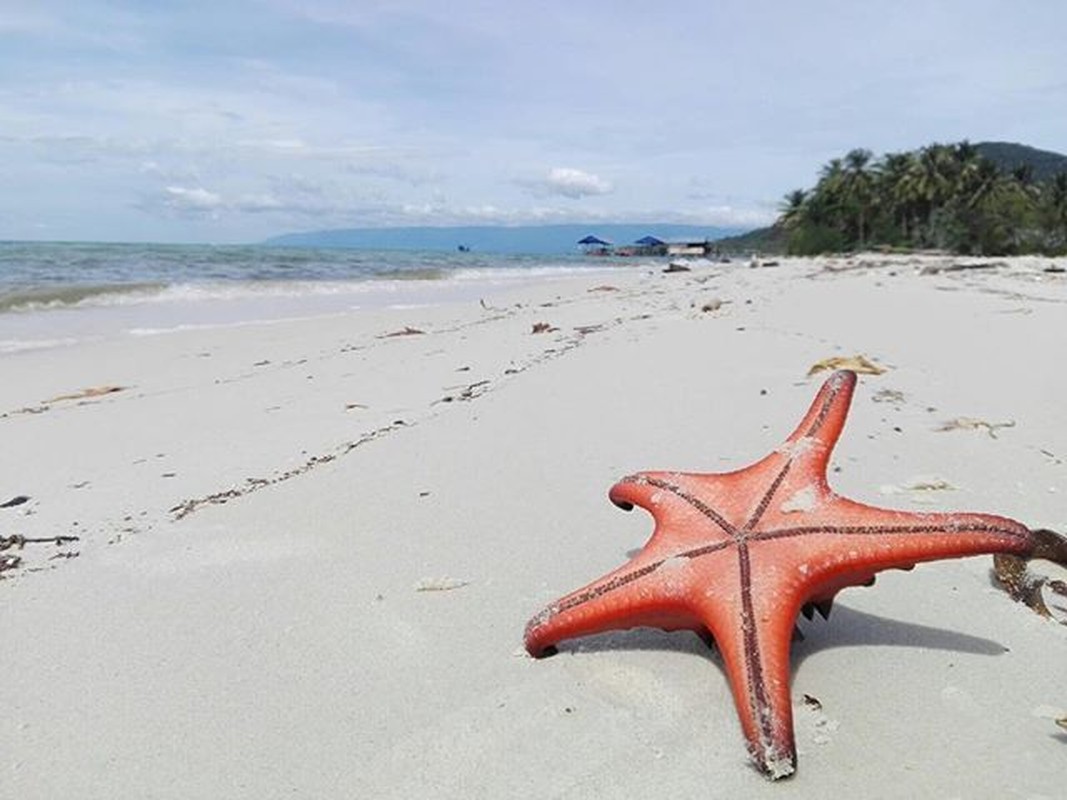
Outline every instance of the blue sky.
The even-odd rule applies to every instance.
[[[611,221],[749,225],[767,223],[787,190],[812,184],[820,165],[858,145],[881,153],[955,140],[1010,140],[1067,153],[1067,4],[1061,0],[898,2],[726,0],[502,2],[498,0],[219,0],[199,2],[0,0],[0,238],[240,242],[284,232],[334,227]]]

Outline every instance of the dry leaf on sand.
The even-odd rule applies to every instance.
[[[850,370],[861,374],[880,375],[887,371],[885,367],[881,366],[862,355],[844,357],[836,356],[821,360],[812,365],[807,374],[809,377],[823,371],[832,371],[841,369]]]

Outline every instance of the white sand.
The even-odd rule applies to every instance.
[[[679,275],[626,269],[608,279],[580,278],[486,297],[487,303],[347,314],[299,322],[135,337],[0,357],[0,502],[24,493],[30,502],[0,511],[0,535],[81,535],[73,545],[26,545],[23,565],[0,579],[0,798],[538,797],[1061,797],[1067,789],[1067,735],[1052,720],[1067,713],[1067,627],[1042,618],[991,586],[989,557],[929,564],[841,594],[829,622],[806,622],[792,657],[799,772],[788,782],[771,785],[749,766],[724,672],[695,636],[644,630],[590,638],[538,662],[521,651],[523,625],[545,603],[619,565],[652,529],[647,514],[624,514],[607,503],[605,490],[624,473],[653,468],[721,471],[746,465],[780,443],[807,407],[822,379],[805,377],[809,365],[828,356],[864,354],[890,370],[862,378],[831,476],[836,490],[862,501],[911,509],[960,509],[1005,514],[1032,526],[1067,531],[1067,276],[1044,272],[1048,259],[1017,259],[996,268],[920,275],[920,267],[953,263],[950,259],[867,256],[850,260],[784,260],[779,267],[703,266]],[[127,388],[98,398],[42,402],[101,384]],[[1014,426],[941,431],[937,427],[958,417]],[[379,338],[409,325],[425,334]]]

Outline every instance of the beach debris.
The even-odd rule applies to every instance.
[[[872,396],[872,402],[898,404],[905,402],[905,396],[903,392],[891,389],[881,389]]]
[[[608,284],[600,284],[602,285],[594,286],[587,290],[589,292],[614,292],[619,291],[618,287]]]
[[[537,322],[532,325],[531,334],[538,334],[554,332],[558,330],[558,328],[546,322]]]
[[[1059,274],[1067,272],[1067,267],[1060,265],[1054,265],[1056,264],[1047,266],[1042,270],[1046,273]]]
[[[24,495],[18,495],[3,503],[0,503],[0,508],[10,508],[19,506],[29,501],[31,497]]]
[[[68,535],[62,535],[51,537],[43,537],[39,538],[27,537],[18,534],[14,534],[9,536],[0,536],[0,551],[8,550],[14,548],[21,550],[28,544],[53,544],[60,546],[70,542],[79,541],[79,537]]]
[[[930,478],[923,478],[917,479],[908,484],[900,485],[885,485],[880,487],[880,493],[888,495],[913,492],[955,491],[957,488],[946,480],[935,477]]]
[[[731,301],[724,300],[720,298],[712,298],[701,305],[699,310],[703,313],[710,313],[718,311],[722,309],[724,305]]]
[[[446,395],[435,402],[449,403],[459,401],[469,401],[480,395],[489,389],[491,381],[486,379],[468,385],[464,387],[446,387],[446,389],[453,389],[462,388],[458,395]]]
[[[919,275],[935,275],[944,272],[955,272],[960,271],[993,269],[999,267],[1006,267],[1006,263],[997,261],[996,262],[951,263],[943,264],[931,264],[923,266],[919,271]]]
[[[953,491],[957,488],[945,480],[938,478],[922,480],[917,481],[906,488],[911,491]]]
[[[999,423],[992,423],[981,419],[965,417],[957,417],[957,418],[947,421],[938,426],[935,430],[939,432],[944,432],[958,430],[975,430],[984,429],[992,439],[998,438],[996,432],[998,429],[1015,427],[1015,420]]]
[[[425,578],[417,582],[415,586],[415,592],[437,592],[450,591],[464,587],[469,585],[470,581],[446,577],[440,577],[438,578]]]
[[[79,400],[95,398],[123,391],[129,387],[114,385],[101,385],[103,386],[91,387],[76,392],[60,395],[43,401],[44,406],[45,405],[71,400]]]
[[[63,535],[51,537],[26,537],[19,534],[14,534],[9,536],[0,536],[0,573],[15,569],[21,566],[23,560],[21,556],[13,553],[4,553],[3,551],[14,549],[23,550],[27,544],[54,544],[58,546],[62,546],[70,542],[79,541],[79,536]],[[68,558],[76,557],[81,553],[74,551],[54,554],[49,560],[59,557]]]
[[[292,479],[347,455],[366,444],[377,440],[403,427],[416,424],[398,418],[391,423],[368,432],[356,439],[345,442],[328,452],[312,455],[303,462],[284,471],[276,473],[269,478],[255,477],[246,478],[244,484],[238,487],[226,489],[202,497],[186,499],[167,510],[176,522],[207,505],[221,505],[265,488]]]
[[[822,371],[848,370],[862,374],[879,375],[885,373],[887,369],[862,355],[858,354],[853,356],[836,356],[823,359],[812,365],[809,369],[807,374],[808,378]]]
[[[1067,730],[1067,716],[1059,719],[1055,720],[1056,724],[1063,729]]]
[[[406,325],[404,328],[388,333],[382,335],[378,338],[391,338],[418,335],[424,335],[426,331]]]
[[[1022,602],[1041,616],[1067,625],[1067,581],[1056,576],[1055,568],[1067,568],[1067,537],[1046,529],[1031,531],[1035,544],[1032,552],[1026,557],[1003,553],[994,555],[993,583],[1018,602]],[[1032,562],[1036,561],[1052,562],[1052,570]]]
[[[350,402],[345,404],[345,410],[364,410],[370,407],[366,404],[355,402]]]
[[[592,324],[588,325],[575,326],[574,330],[581,335],[586,335],[604,330],[606,327],[602,324]]]
[[[691,268],[683,262],[673,261],[668,264],[668,266],[661,271],[667,273],[671,273],[690,272]]]

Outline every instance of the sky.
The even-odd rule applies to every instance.
[[[155,0],[0,0],[0,239],[248,243],[286,232],[352,227],[613,222],[667,222],[752,227],[770,222],[788,190],[814,185],[820,166],[858,146],[882,153],[965,139],[1011,141],[1067,153],[1067,4],[1061,0],[897,0],[880,4],[844,0],[636,0],[378,0],[221,0],[166,3]]]

